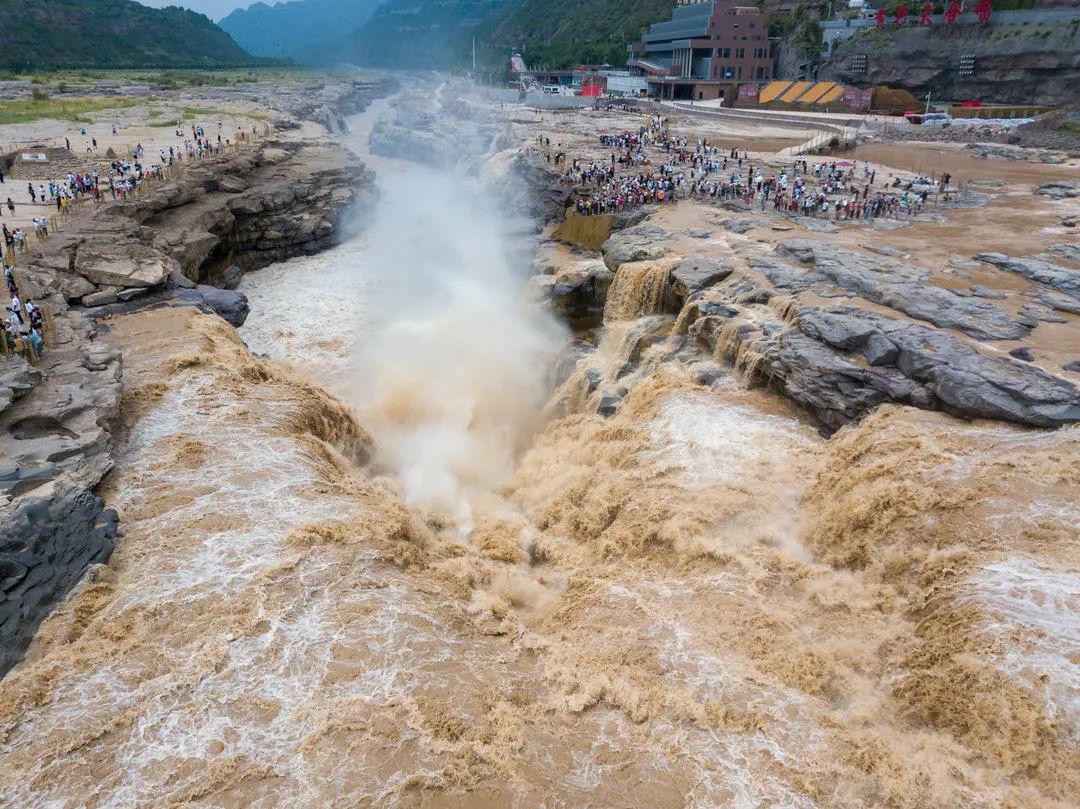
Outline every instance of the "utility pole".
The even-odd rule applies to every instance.
[[[930,104],[931,94],[932,93],[928,92],[926,102],[926,107],[925,114],[929,114],[930,110]]]
[[[476,57],[475,36],[473,36],[472,41],[472,67],[473,77],[475,80],[476,72]]]

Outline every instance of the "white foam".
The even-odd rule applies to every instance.
[[[997,640],[1000,651],[998,661],[1002,669],[1041,696],[1051,717],[1064,728],[1074,742],[1080,740],[1080,579],[1078,571],[1048,569],[1024,557],[1012,557],[983,568],[970,579],[972,591],[967,599],[980,605],[986,617],[981,630]]]
[[[646,458],[660,465],[679,467],[692,482],[704,485],[745,481],[769,474],[770,469],[790,463],[793,454],[813,447],[816,443],[806,427],[793,418],[766,414],[752,407],[734,404],[715,396],[693,392],[669,396],[663,402],[660,414],[650,425],[654,446]]]

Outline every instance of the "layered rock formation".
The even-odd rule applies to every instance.
[[[57,345],[47,350],[36,367],[17,358],[5,363],[0,379],[0,607],[0,675],[17,661],[39,623],[91,565],[108,558],[117,529],[117,517],[92,492],[110,466],[112,433],[121,407],[121,371],[119,354],[97,338],[93,317],[144,306],[183,305],[218,314],[238,326],[247,315],[247,300],[234,289],[242,272],[296,255],[315,253],[340,241],[374,198],[374,175],[344,149],[326,141],[319,130],[288,117],[285,133],[194,163],[175,167],[169,180],[149,185],[137,198],[93,204],[32,253],[20,257],[15,273],[24,296],[52,309]],[[346,112],[370,99],[377,90],[350,83]],[[316,114],[321,104],[305,111]]]
[[[839,43],[819,72],[819,78],[868,86],[882,84],[906,89],[919,96],[930,92],[935,98],[978,99],[1000,103],[1054,105],[1072,103],[1076,98],[1075,86],[1080,77],[1076,55],[1080,50],[1080,27],[1051,21],[1044,23],[1006,23],[915,26],[904,28],[868,29]],[[956,59],[964,53],[975,57],[975,70],[968,76],[957,71]],[[851,70],[854,55],[868,55],[865,71],[856,73]]]
[[[1012,257],[994,253],[978,254],[976,262],[1024,275],[1033,288],[1017,295],[975,285],[964,291],[933,283],[934,270],[905,260],[898,251],[877,247],[855,250],[823,241],[792,238],[748,257],[742,269],[710,258],[678,256],[676,234],[648,222],[616,233],[603,245],[602,256],[614,275],[614,290],[624,275],[651,302],[629,307],[621,316],[678,314],[666,356],[702,365],[692,348],[696,344],[706,349],[710,360],[733,362],[750,384],[766,384],[806,407],[829,432],[858,419],[886,401],[948,412],[966,418],[991,418],[1046,428],[1080,422],[1080,391],[1072,382],[1032,363],[1031,350],[1022,346],[1004,351],[988,350],[990,342],[1023,340],[1042,322],[1064,323],[1064,313],[1080,312],[1080,271],[1042,257]],[[586,290],[587,273],[569,271],[542,285],[560,313],[578,314],[578,308],[560,305],[564,298],[576,302]],[[624,335],[624,351],[634,364],[648,346],[672,333],[669,325],[647,317]],[[613,413],[620,395],[612,390],[596,406]],[[1052,254],[1071,261],[1075,256],[1068,243],[1051,247]],[[725,219],[725,229],[742,231]]]

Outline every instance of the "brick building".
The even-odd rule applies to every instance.
[[[737,0],[701,0],[677,5],[670,20],[652,25],[641,42],[631,46],[628,66],[633,73],[647,77],[650,97],[704,100],[723,99],[728,105],[734,102],[741,84],[762,85],[773,79],[773,60],[765,19],[757,7],[740,4]]]

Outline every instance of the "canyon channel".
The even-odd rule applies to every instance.
[[[24,657],[0,682],[0,803],[13,806],[402,807],[1068,807],[1080,790],[1080,430],[1075,368],[1079,306],[1052,273],[1079,276],[1076,253],[1031,259],[1043,241],[1071,242],[1051,212],[1077,205],[1032,194],[1012,167],[972,191],[982,208],[956,206],[897,230],[802,224],[692,200],[650,209],[589,245],[595,223],[563,214],[568,196],[531,144],[545,134],[593,161],[596,129],[636,130],[649,116],[631,112],[513,110],[446,83],[373,101],[338,137],[374,174],[375,192],[353,201],[354,235],[319,252],[249,268],[238,284],[252,311],[237,329],[202,305],[117,308],[96,338],[123,358],[111,468],[93,492],[120,516],[115,546],[44,619]],[[775,131],[759,157],[751,132],[734,133],[759,163],[780,162]],[[1039,182],[1077,171],[1073,164],[1031,168]],[[979,216],[990,221],[980,238],[949,237]],[[1008,355],[1020,342],[1036,351],[1034,366]],[[892,360],[868,357],[871,344],[897,352]],[[1049,225],[1009,229],[1018,216]]]

